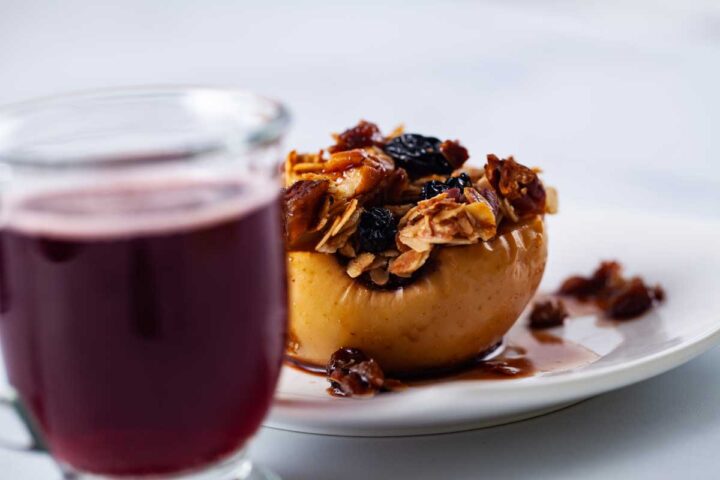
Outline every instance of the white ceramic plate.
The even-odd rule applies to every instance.
[[[593,316],[572,319],[565,326],[549,330],[554,334],[579,344],[597,353],[600,357],[591,364],[568,370],[509,380],[474,380],[437,383],[366,399],[344,399],[331,397],[325,391],[327,384],[323,378],[284,368],[275,403],[265,426],[302,432],[356,436],[388,436],[439,433],[484,427],[520,420],[555,410],[595,395],[641,381],[680,365],[706,350],[720,340],[720,222],[709,220],[604,211],[563,212],[550,220],[550,259],[541,290],[551,291],[570,273],[589,273],[601,259],[618,259],[625,265],[627,272],[641,274],[649,283],[660,282],[669,297],[658,309],[643,317],[614,326],[600,325]]]

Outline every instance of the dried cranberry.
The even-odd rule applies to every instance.
[[[397,233],[397,226],[395,218],[388,209],[380,207],[372,207],[363,211],[360,217],[357,234],[358,246],[361,252],[365,252],[378,253],[391,248],[395,245],[395,237]]]
[[[336,144],[328,148],[329,153],[333,153],[360,148],[372,146],[380,146],[385,141],[378,127],[373,123],[362,120],[356,126],[348,129],[337,136]]]
[[[533,329],[541,329],[554,327],[562,325],[568,316],[568,314],[562,301],[552,299],[542,302],[536,302],[533,306],[529,319],[529,326]]]
[[[337,396],[371,395],[382,389],[385,381],[383,372],[379,365],[360,350],[355,348],[344,347],[334,352],[329,361],[326,368],[328,379],[331,385],[330,393]]]
[[[427,137],[417,134],[403,134],[390,140],[384,147],[384,151],[395,160],[398,167],[403,168],[407,171],[411,178],[418,178],[426,175],[437,174],[448,174],[452,172],[453,168],[440,150],[441,141],[434,137]]]

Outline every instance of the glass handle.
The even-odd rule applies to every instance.
[[[29,441],[23,444],[22,440],[13,440],[0,437],[0,448],[26,452],[46,452],[43,441],[34,427],[26,410],[18,400],[17,396],[13,394],[5,392],[0,392],[0,409],[10,411],[18,417],[27,430],[29,435]]]

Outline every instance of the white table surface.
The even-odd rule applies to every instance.
[[[367,118],[388,129],[402,121],[413,131],[461,139],[479,159],[490,150],[503,155],[513,153],[524,163],[543,165],[547,180],[560,188],[561,202],[578,208],[590,204],[647,212],[679,211],[696,217],[719,216],[720,191],[720,4],[713,1],[500,2],[367,0],[352,6],[330,0],[273,2],[226,0],[190,1],[65,1],[0,0],[0,103],[76,89],[153,83],[182,83],[242,86],[284,99],[294,112],[295,124],[288,143],[305,149],[327,144],[328,133]],[[254,457],[288,479],[445,478],[713,478],[720,467],[719,348],[672,372],[538,419],[492,429],[447,435],[391,439],[360,439],[316,436],[262,429],[252,448]],[[41,457],[0,451],[0,480],[38,480],[59,478],[52,464]],[[13,428],[11,420],[0,416],[0,434]]]

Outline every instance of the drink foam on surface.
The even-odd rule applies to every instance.
[[[189,179],[160,181],[122,182],[100,186],[87,186],[21,194],[9,197],[4,208],[3,228],[30,234],[69,239],[86,238],[99,239],[170,233],[206,227],[248,215],[277,200],[279,187],[273,180],[247,176],[232,180],[193,180]]]

